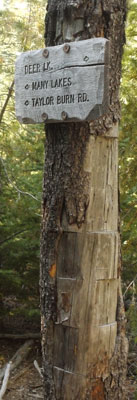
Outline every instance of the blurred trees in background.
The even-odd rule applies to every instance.
[[[17,312],[26,312],[30,316],[38,313],[39,297],[38,293],[39,271],[39,245],[41,214],[41,199],[43,172],[44,142],[45,138],[43,125],[20,125],[15,116],[14,91],[11,87],[14,80],[14,67],[16,56],[19,52],[41,48],[44,44],[44,21],[46,5],[46,0],[27,0],[23,1],[9,0],[3,0],[3,5],[0,9],[0,44],[1,48],[0,63],[0,91],[1,95],[0,102],[0,299],[9,296],[16,296],[22,304]],[[125,300],[129,300],[135,303],[132,315],[131,322],[133,321],[134,336],[137,337],[137,322],[133,316],[136,312],[137,278],[137,102],[137,3],[129,0],[129,8],[126,33],[127,39],[123,60],[123,75],[121,85],[121,94],[122,116],[120,131],[119,159],[120,169],[121,215],[122,248],[123,262],[123,291],[125,295]]]
[[[0,73],[1,75],[0,88],[1,97],[0,102],[0,205],[0,298],[4,296],[16,296],[22,299],[22,312],[24,312],[24,304],[26,304],[28,314],[37,314],[37,304],[39,304],[38,288],[39,276],[39,245],[41,212],[41,201],[43,170],[44,144],[44,130],[42,125],[20,125],[16,119],[15,114],[14,91],[9,89],[14,83],[14,68],[16,56],[19,52],[41,48],[45,45],[43,37],[44,33],[45,0],[31,0],[25,1],[5,0],[0,11],[0,43],[1,47],[0,64]]]
[[[123,72],[121,86],[121,101],[122,115],[120,127],[119,156],[120,195],[121,219],[122,251],[123,265],[123,291],[128,323],[127,325],[130,347],[133,348],[135,342],[137,344],[137,23],[137,2],[129,1],[129,8],[126,33],[126,44],[123,59]]]
[[[120,171],[120,189],[121,211],[121,222],[122,244],[123,265],[123,269],[124,291],[133,280],[136,285],[131,285],[127,292],[127,295],[132,293],[134,287],[135,293],[136,291],[135,286],[137,287],[137,103],[137,35],[137,3],[130,2],[127,24],[126,35],[126,43],[123,60],[123,72],[121,86],[121,96],[122,116],[120,130],[119,157]]]

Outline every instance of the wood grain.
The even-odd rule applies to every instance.
[[[15,76],[16,112],[17,119],[22,123],[40,123],[44,121],[48,123],[53,121],[60,122],[82,121],[86,120],[88,121],[93,120],[103,115],[108,110],[109,96],[108,82],[109,70],[108,64],[109,58],[109,41],[103,38],[95,39],[97,38],[79,42],[74,42],[64,45],[47,48],[47,57],[42,56],[44,49],[23,53],[17,58]],[[71,48],[67,54],[64,50],[64,46],[68,46]]]
[[[79,228],[76,224],[69,224],[65,211],[63,212],[62,221],[63,230],[68,231],[77,232],[81,232],[85,231],[94,232],[112,231],[116,232],[118,228],[117,223],[118,225],[118,143],[117,138],[105,137],[97,137],[91,136],[87,144],[86,153],[84,160],[84,171],[89,174],[89,203],[87,211],[85,220],[85,224]]]
[[[82,374],[86,379],[88,370],[88,375],[92,376],[93,366],[97,364],[96,376],[106,375],[108,370],[108,363],[113,354],[117,327],[116,318],[116,310],[118,285],[117,276],[118,250],[118,234],[113,232],[109,233],[82,233],[64,232],[60,241],[57,262],[57,290],[58,294],[57,309],[57,320],[55,324],[54,337],[54,358],[55,374],[61,374],[60,368],[65,371],[62,377],[63,383],[67,373],[66,371],[76,374]],[[97,361],[100,356],[100,362]]]

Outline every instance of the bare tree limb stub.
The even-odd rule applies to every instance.
[[[34,365],[39,374],[42,379],[43,377],[43,376],[40,368],[37,361],[35,359],[34,361]]]

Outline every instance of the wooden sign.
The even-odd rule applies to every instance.
[[[15,82],[16,110],[17,119],[22,123],[40,123],[44,121],[48,122],[75,121],[89,121],[97,118],[107,112],[109,100],[108,66],[109,60],[109,43],[107,39],[101,38],[96,38],[92,39],[68,43],[62,45],[34,51],[30,51],[20,54],[16,61]]]

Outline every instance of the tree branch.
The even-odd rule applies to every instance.
[[[124,299],[127,292],[134,283],[135,282],[137,278],[137,273],[134,278],[129,284],[126,289],[123,295],[123,297]],[[136,263],[135,262],[135,264],[136,264]]]
[[[3,166],[3,167],[5,174],[6,175],[9,182],[12,186],[17,192],[19,195],[20,197],[20,194],[26,195],[31,197],[32,198],[37,201],[40,201],[36,198],[38,197],[33,196],[31,193],[27,192],[25,192],[19,189],[12,181],[9,176],[3,160],[0,156],[0,160]]]
[[[5,373],[3,381],[0,392],[0,400],[2,400],[7,388],[9,377],[11,368],[12,362],[9,362],[6,367]]]
[[[7,106],[10,98],[12,94],[14,84],[14,80],[13,80],[11,85],[8,91],[8,94],[4,104],[0,113],[0,124],[2,121],[2,119]]]
[[[14,237],[24,232],[28,231],[28,229],[24,229],[26,230],[22,230],[15,233],[10,236],[2,241],[0,241],[0,245],[1,245],[6,242],[10,240]]]
[[[39,374],[42,379],[43,377],[43,376],[40,368],[37,361],[35,359],[34,361],[34,365]]]

